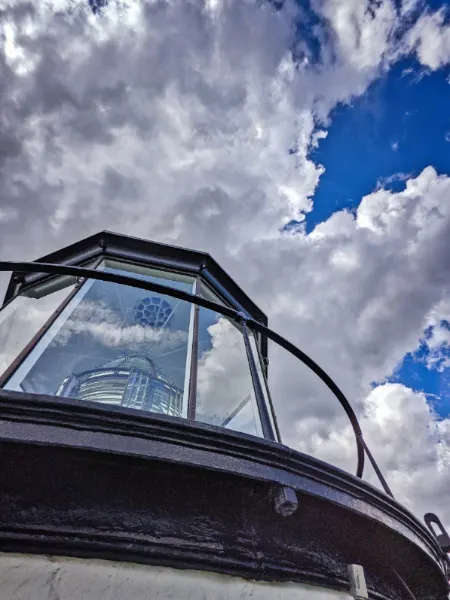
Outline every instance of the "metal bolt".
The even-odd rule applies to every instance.
[[[286,517],[290,516],[294,514],[298,508],[298,501],[296,493],[292,488],[286,487],[280,487],[275,490],[274,497],[274,505],[276,513],[280,514],[281,516]]]

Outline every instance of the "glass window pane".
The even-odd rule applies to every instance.
[[[197,390],[196,420],[258,436],[262,436],[261,426],[253,389],[242,333],[238,327],[218,313],[200,307],[199,313]]]
[[[157,283],[192,293],[193,290],[194,278],[188,275],[151,268],[144,265],[121,262],[116,260],[106,259],[96,269],[111,273],[116,273],[136,278],[145,281]]]
[[[189,338],[191,314],[191,304],[163,295],[127,286],[95,280],[87,280],[36,347],[15,373],[6,386],[11,389],[76,398],[172,415],[184,416],[187,399],[184,392],[190,352]]]
[[[29,343],[54,312],[74,289],[76,278],[60,277],[39,286],[35,286],[14,299],[0,311],[0,377],[19,354]]]
[[[221,305],[226,306],[230,305],[227,303],[211,290],[203,280],[198,288],[198,295],[206,299],[214,302]]]

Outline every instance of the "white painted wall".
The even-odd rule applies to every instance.
[[[165,568],[96,560],[69,559],[51,556],[37,556],[0,553],[0,600],[176,600],[350,600],[350,596],[317,588],[290,583],[278,583],[272,584],[249,581],[243,579],[194,571],[187,571]]]

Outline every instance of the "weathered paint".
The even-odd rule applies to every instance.
[[[195,571],[189,571],[109,561],[70,559],[53,556],[37,556],[14,554],[0,554],[0,598],[7,600],[170,600],[335,600],[352,600],[350,595],[299,584],[287,583],[268,583],[246,580],[241,578]]]
[[[137,415],[131,411],[116,411],[71,400],[0,391],[0,469],[3,477],[0,492],[0,551],[99,559],[224,574],[267,582],[291,582],[321,586],[345,592],[348,588],[348,564],[363,565],[369,592],[374,600],[404,600],[405,589],[396,572],[419,599],[447,600],[448,587],[439,562],[439,546],[428,530],[392,499],[359,480],[317,460],[274,443],[241,434],[217,432],[216,428],[195,425],[181,420]],[[279,486],[288,486],[296,491],[299,507],[289,518],[276,513],[273,491]]]

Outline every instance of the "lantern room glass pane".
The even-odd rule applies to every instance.
[[[22,293],[15,298],[0,311],[0,377],[4,374],[21,352],[33,339],[38,332],[49,320],[61,304],[74,289],[76,281],[75,277],[58,277],[34,287]]]
[[[242,332],[238,326],[218,313],[199,307],[197,390],[196,407],[196,420],[218,426],[262,437],[262,430],[251,379]]]
[[[51,302],[53,289],[43,290],[38,301],[45,311],[47,326],[25,352],[4,385],[6,389],[71,398],[187,418],[188,414],[194,420],[262,437],[262,430],[241,327],[220,314],[170,296],[125,285],[93,279],[82,280]],[[154,282],[195,294],[199,293],[217,303],[217,296],[193,277],[134,264],[107,259],[97,266],[97,270],[133,277],[146,282]],[[17,336],[17,353],[24,349],[41,324],[42,319],[30,335]],[[259,364],[256,343],[250,335],[255,361]],[[21,300],[16,297],[16,316],[21,316]],[[17,335],[13,323],[10,327],[8,339]],[[192,356],[197,356],[196,364],[192,364]]]
[[[6,384],[7,389],[75,398],[177,416],[185,416],[187,399],[185,389],[190,357],[189,339],[191,315],[191,304],[168,296],[128,286],[96,280],[86,280],[53,324]]]

